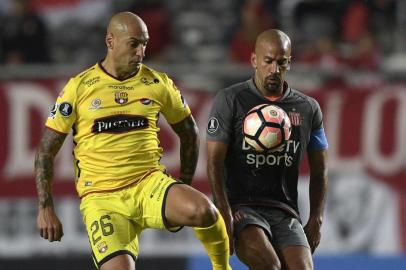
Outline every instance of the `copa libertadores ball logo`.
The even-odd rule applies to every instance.
[[[72,114],[73,108],[71,104],[67,102],[64,102],[59,105],[59,110],[60,114],[64,117],[68,117]]]

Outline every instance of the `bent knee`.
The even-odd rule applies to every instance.
[[[217,218],[217,211],[214,205],[210,202],[208,198],[204,197],[202,197],[197,200],[194,206],[194,209],[192,217],[191,217],[193,221],[191,222],[193,223],[195,227],[208,227],[212,225],[216,222]]]

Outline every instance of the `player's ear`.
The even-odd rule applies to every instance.
[[[257,69],[257,58],[255,53],[253,51],[251,54],[251,63],[253,68],[256,69]]]
[[[105,43],[106,41],[106,45],[108,49],[113,49],[114,47],[113,37],[111,33],[108,33],[106,36]]]

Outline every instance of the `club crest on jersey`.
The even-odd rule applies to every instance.
[[[115,95],[115,102],[121,105],[123,105],[127,103],[128,101],[128,93],[126,92],[116,92]]]
[[[73,110],[73,108],[71,104],[67,102],[64,102],[59,105],[59,110],[60,114],[64,117],[69,117],[71,114]]]
[[[97,250],[98,248],[99,253],[105,253],[107,251],[108,247],[105,241],[102,242],[97,245]]]
[[[96,98],[92,100],[91,104],[89,109],[92,110],[96,110],[101,108],[101,106],[102,100],[100,98]]]
[[[142,98],[141,100],[140,98],[140,102],[144,105],[148,105],[152,103],[152,100],[146,98]]]
[[[288,113],[289,117],[290,120],[292,125],[296,126],[300,126],[301,124],[301,120],[300,113],[298,112],[293,111]]]
[[[213,133],[217,131],[219,125],[218,120],[214,117],[210,117],[208,121],[207,131],[210,133]]]

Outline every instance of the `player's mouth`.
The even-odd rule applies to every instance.
[[[271,77],[267,77],[266,80],[267,83],[270,84],[279,84],[280,82],[279,78]]]
[[[135,65],[140,65],[142,61],[143,60],[139,57],[134,57],[136,58],[130,59],[130,64]]]

